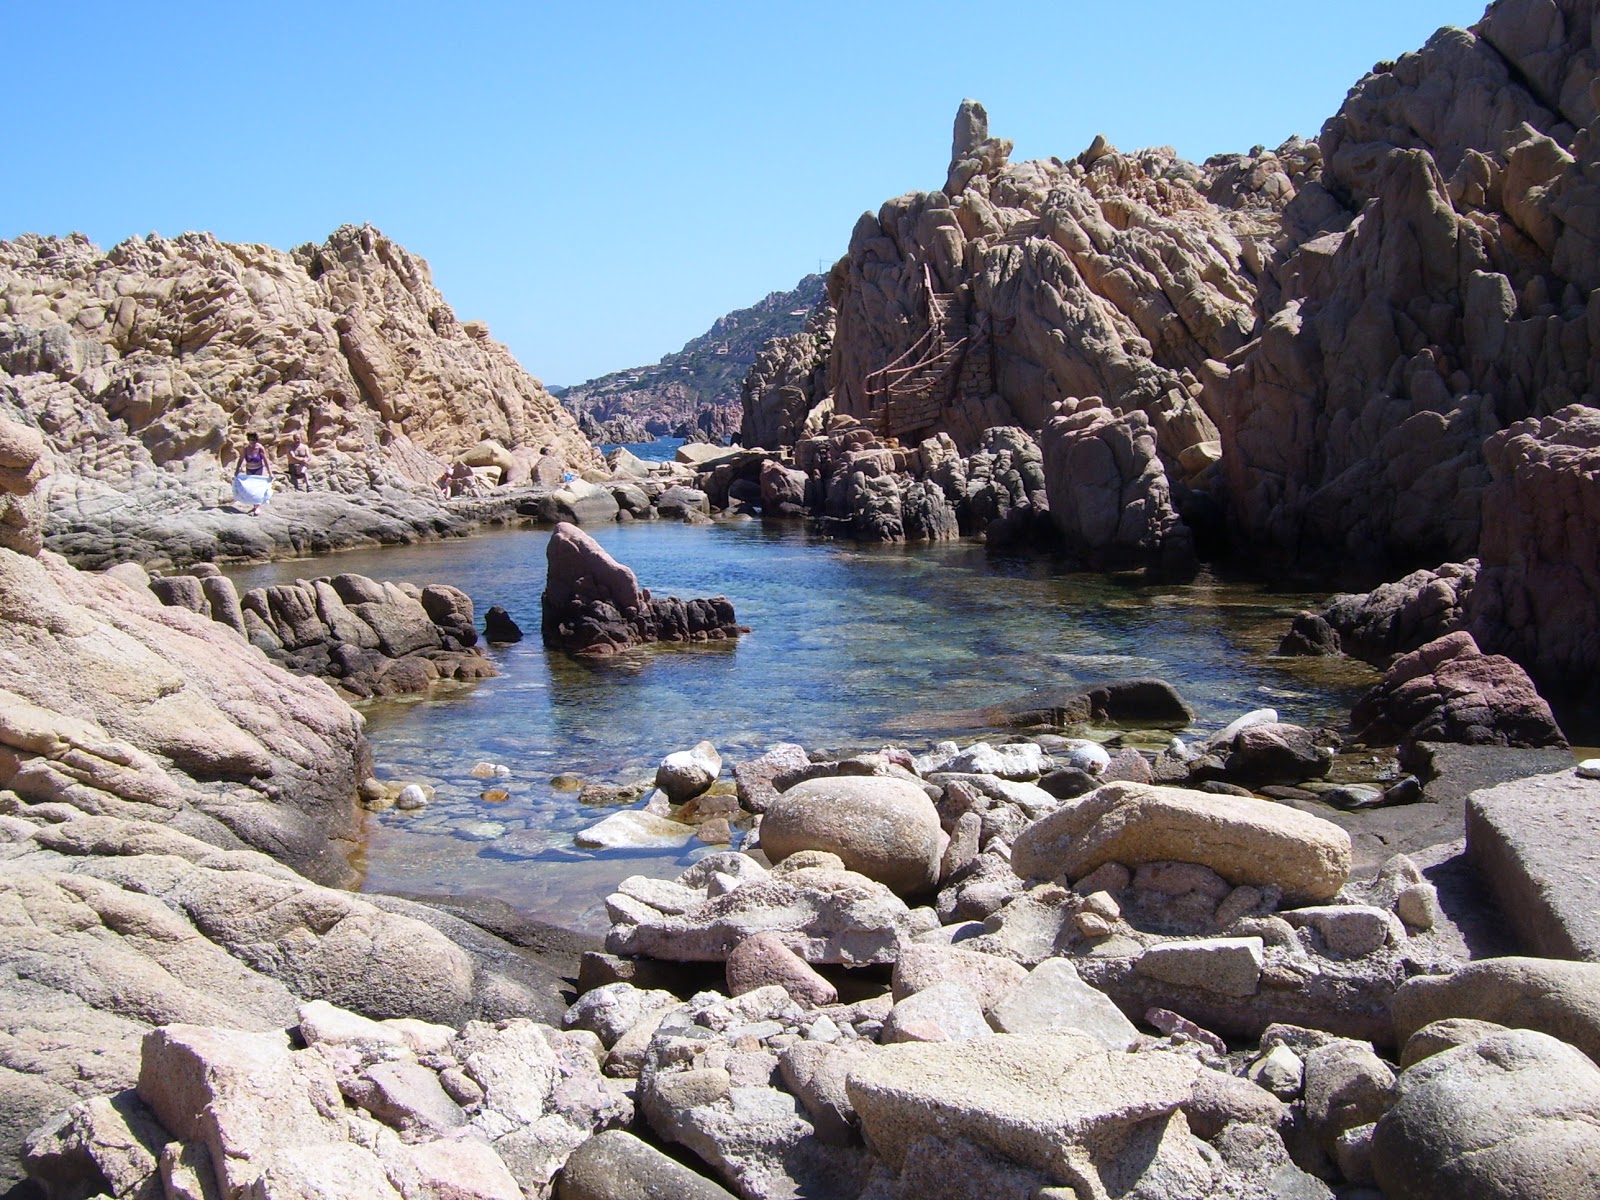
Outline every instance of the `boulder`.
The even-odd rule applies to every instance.
[[[1351,853],[1349,835],[1328,821],[1283,806],[1247,797],[1222,796],[1179,789],[1112,783],[1037,820],[1017,837],[1012,854],[1013,868],[1025,878],[1048,879],[1063,876],[1075,881],[1109,861],[1127,865],[1168,859],[1205,865],[1232,884],[1275,884],[1293,901],[1319,901],[1331,898],[1345,882],[1350,870]]]
[[[1351,723],[1357,738],[1370,744],[1400,743],[1403,763],[1419,741],[1524,747],[1565,746],[1567,742],[1544,699],[1540,697],[1526,673],[1508,658],[1483,654],[1469,633],[1457,631],[1396,660],[1376,687],[1360,699],[1352,710]]]
[[[1190,1095],[1198,1065],[1181,1055],[1114,1053],[1092,1038],[1065,1033],[1025,1038],[1004,1035],[936,1044],[886,1046],[853,1070],[846,1088],[868,1143],[893,1171],[904,1170],[909,1150],[922,1138],[962,1139],[1096,1200],[1124,1191],[1145,1172],[1170,1171],[1181,1180],[1197,1169],[1210,1183],[1210,1171],[1196,1167],[1196,1152],[1177,1114]]]
[[[547,545],[547,578],[541,601],[543,638],[546,646],[582,655],[611,655],[630,647],[658,641],[689,642],[734,638],[746,630],[737,624],[732,605],[723,597],[685,601],[674,597],[656,598],[640,587],[630,568],[616,562],[599,544],[572,523],[558,523]]]
[[[662,790],[673,804],[683,804],[706,790],[716,781],[722,766],[722,758],[710,741],[702,741],[690,750],[675,752],[664,757],[658,765],[654,785]]]
[[[1522,944],[1542,956],[1600,963],[1600,876],[1589,867],[1600,841],[1600,781],[1585,778],[1570,770],[1534,776],[1475,791],[1466,799],[1466,857],[1489,888]]]
[[[1401,1072],[1393,1105],[1379,1118],[1372,1137],[1372,1164],[1377,1183],[1392,1200],[1455,1200],[1463,1195],[1488,1199],[1592,1195],[1600,1184],[1600,1068],[1573,1047],[1546,1034],[1522,1029],[1501,1032],[1430,1056]]]
[[[891,993],[897,1002],[940,982],[958,982],[968,989],[977,999],[983,1011],[989,1013],[1027,977],[1027,970],[1012,960],[951,946],[917,944],[905,946],[895,964],[891,980]]]
[[[1415,977],[1396,990],[1392,1003],[1396,1039],[1400,1044],[1425,1025],[1450,1017],[1492,1021],[1511,1027],[1535,1030],[1565,1040],[1600,1063],[1600,964],[1522,957],[1508,957],[1468,962],[1449,975]]]
[[[960,1041],[988,1036],[991,1032],[978,998],[968,986],[955,980],[945,980],[934,983],[897,1001],[884,1022],[880,1040],[886,1044],[905,1042],[943,1042]]]
[[[1137,1029],[1105,994],[1083,982],[1069,958],[1049,958],[1038,964],[991,1009],[990,1021],[997,1032],[1025,1036],[1064,1032],[1091,1036],[1113,1050],[1129,1050],[1141,1040]]]
[[[729,995],[738,996],[761,987],[778,984],[800,1004],[815,1006],[830,1004],[838,1000],[837,990],[802,958],[789,948],[776,933],[757,933],[744,940],[729,953],[725,966]]]
[[[1175,510],[1165,470],[1157,451],[1157,434],[1148,415],[1138,410],[1118,416],[1093,397],[1081,404],[1065,403],[1044,427],[1042,446],[1050,514],[1068,550],[1096,570],[1128,566],[1152,566],[1174,571],[1192,570],[1196,564],[1192,535]]]
[[[669,1196],[677,1200],[733,1200],[732,1193],[628,1132],[620,1130],[607,1130],[586,1141],[569,1156],[556,1180],[555,1200],[654,1200]]]
[[[1490,478],[1485,490],[1478,583],[1467,606],[1470,627],[1483,645],[1518,661],[1539,684],[1570,693],[1590,691],[1600,665],[1600,584],[1594,517],[1600,510],[1600,414],[1587,402],[1516,422],[1489,437],[1482,446]]]
[[[725,962],[730,952],[752,935],[768,931],[777,935],[809,964],[836,963],[856,965],[894,962],[900,940],[925,927],[896,895],[885,886],[856,873],[824,867],[807,867],[785,873],[760,875],[707,898],[682,914],[663,913],[637,901],[614,895],[607,902],[614,923],[607,937],[607,950],[614,954],[643,955],[676,961]]]
[[[835,776],[795,784],[767,806],[761,827],[761,848],[774,864],[801,850],[819,850],[837,854],[847,868],[884,884],[900,895],[914,898],[931,890],[937,882],[944,841],[936,809],[920,786],[899,779],[880,776]]]

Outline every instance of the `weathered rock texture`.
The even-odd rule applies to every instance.
[[[464,681],[492,676],[496,670],[479,647],[471,598],[452,586],[380,582],[352,573],[248,590],[241,598],[231,581],[208,563],[198,574],[160,577],[151,581],[151,589],[168,605],[189,609],[233,629],[273,660],[295,673],[326,678],[347,695],[360,698],[416,692],[442,680]]]
[[[361,718],[323,682],[289,674],[241,636],[247,612],[220,576],[166,581],[194,601],[163,606],[136,565],[87,575],[46,550],[34,557],[0,546],[0,1041],[0,1187],[14,1180],[14,1152],[30,1129],[75,1101],[130,1088],[138,1076],[139,1040],[151,1027],[176,1020],[265,1032],[292,1022],[297,1000],[319,998],[374,1016],[450,1022],[548,1012],[559,984],[553,973],[456,918],[404,901],[333,890],[357,880],[347,856],[358,844],[357,788],[371,772]],[[411,602],[431,629],[470,627],[472,615],[449,594]],[[27,494],[32,465],[22,453],[0,485]],[[379,604],[385,615],[372,629],[392,638],[405,626],[392,604]],[[0,418],[0,445],[26,446],[16,426]],[[17,544],[28,544],[33,525],[14,524]],[[77,1153],[59,1144],[45,1158]]]
[[[732,604],[724,597],[684,601],[674,597],[655,599],[640,585],[631,569],[617,562],[592,538],[571,524],[558,524],[547,545],[547,582],[542,598],[543,635],[546,646],[580,654],[607,655],[632,646],[657,642],[682,642],[720,640],[737,636],[745,630],[737,624]]]
[[[1567,743],[1546,702],[1539,695],[1525,671],[1504,656],[1483,654],[1469,633],[1459,631],[1436,640],[1396,660],[1379,683],[1352,708],[1351,723],[1357,737],[1375,745],[1399,742],[1403,759],[1411,755],[1417,742],[1430,741],[1525,747],[1562,746]]]
[[[93,550],[84,541],[129,532],[139,542],[164,540],[154,527],[227,502],[227,477],[247,431],[258,431],[278,465],[292,433],[304,433],[313,453],[312,480],[321,492],[381,493],[414,538],[441,515],[427,493],[450,459],[488,437],[507,448],[522,472],[547,444],[572,464],[591,465],[596,458],[572,420],[479,321],[460,322],[432,283],[426,264],[369,227],[344,226],[323,243],[286,253],[263,246],[227,244],[205,234],[133,239],[103,253],[84,239],[28,236],[0,245],[0,410],[43,434],[54,475],[45,487],[51,543],[68,552]],[[213,522],[201,522],[214,557],[235,552]],[[360,524],[357,505],[339,514]]]
[[[832,343],[834,315],[831,307],[822,303],[811,315],[802,331],[766,342],[743,380],[740,399],[742,411],[740,442],[749,447],[776,447],[793,445],[803,437],[818,432],[821,421],[828,414],[826,366]]]
[[[1057,416],[1102,407],[1101,423],[1145,420],[1156,451],[1150,464],[1081,470],[1082,439],[1044,438],[1046,474],[1100,490],[1098,521],[1084,521],[1076,503],[1052,515],[1067,540],[1112,557],[1145,540],[1137,515],[1158,514],[1158,530],[1231,531],[1235,550],[1325,571],[1332,564],[1385,577],[1478,555],[1485,578],[1463,621],[1488,651],[1510,653],[1543,685],[1592,681],[1600,648],[1600,578],[1595,577],[1594,416],[1600,394],[1596,307],[1595,57],[1593,0],[1499,0],[1471,30],[1450,28],[1359,81],[1316,140],[1189,164],[1163,149],[1123,154],[1099,140],[1075,159],[1010,163],[1010,142],[990,136],[982,106],[967,100],[957,117],[949,172],[941,190],[908,193],[863,216],[828,281],[837,321],[826,377],[833,410],[909,447],[942,433],[968,451],[996,424],[1041,433]]]

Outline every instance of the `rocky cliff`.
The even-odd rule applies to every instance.
[[[1499,0],[1472,29],[1449,28],[1359,81],[1316,139],[1190,164],[1164,148],[1123,154],[1100,139],[1074,158],[1015,163],[974,100],[960,106],[944,185],[895,198],[859,221],[827,284],[836,319],[827,340],[775,341],[745,384],[746,443],[795,444],[843,416],[909,448],[943,434],[970,453],[995,426],[1020,426],[1043,447],[1053,531],[1086,561],[1183,562],[1189,545],[1318,574],[1393,579],[1413,569],[1479,557],[1485,572],[1466,619],[1483,644],[1517,655],[1546,684],[1563,686],[1600,668],[1600,591],[1583,533],[1600,503],[1593,470],[1593,415],[1600,406],[1600,213],[1598,5],[1594,0]]]
[[[313,477],[320,491],[423,502],[448,462],[487,437],[527,466],[549,445],[573,465],[598,461],[573,421],[479,321],[460,322],[433,284],[426,264],[370,227],[344,226],[324,242],[287,253],[263,246],[227,244],[205,234],[131,239],[103,253],[81,236],[50,238],[29,235],[0,245],[0,411],[42,433],[52,476],[44,485],[49,540],[97,528],[131,529],[149,517],[216,508],[227,496],[224,482],[248,431],[257,431],[278,463],[294,434],[303,434],[313,453]],[[400,518],[421,528],[441,519],[438,511],[419,511]]]
[[[679,436],[723,442],[739,432],[741,420],[741,383],[769,340],[797,334],[823,298],[824,277],[812,274],[788,292],[773,292],[756,304],[721,317],[708,330],[656,364],[613,373],[566,389],[561,395],[562,404],[577,417],[583,428],[595,442],[635,442],[662,436]]]
[[[1043,430],[1063,401],[1147,414],[1165,472],[1177,490],[1201,490],[1224,504],[1239,541],[1302,565],[1325,566],[1330,556],[1385,572],[1474,554],[1490,472],[1484,439],[1517,421],[1596,401],[1594,238],[1595,5],[1587,0],[1500,0],[1472,30],[1450,29],[1360,81],[1317,139],[1191,165],[1163,148],[1123,155],[1099,139],[1075,159],[1010,163],[1008,141],[990,136],[981,104],[962,105],[944,187],[896,198],[860,220],[828,286],[839,317],[827,369],[834,408],[909,442],[946,431],[965,449],[997,423]]]

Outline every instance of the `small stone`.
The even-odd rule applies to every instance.
[[[1600,778],[1600,758],[1591,758],[1582,761],[1575,767],[1575,772],[1579,778],[1595,780]]]
[[[471,768],[469,773],[473,778],[484,779],[509,777],[511,773],[510,769],[504,765],[491,763],[486,761],[480,761]]]
[[[1114,923],[1103,916],[1092,912],[1080,911],[1074,918],[1074,922],[1078,930],[1083,937],[1092,939],[1109,936],[1115,928]]]
[[[1395,901],[1395,912],[1408,928],[1423,931],[1432,930],[1441,916],[1437,891],[1433,884],[1424,882],[1409,885],[1400,892]]]
[[[1246,1077],[1282,1100],[1290,1100],[1298,1096],[1302,1087],[1304,1075],[1304,1064],[1300,1057],[1287,1045],[1279,1044],[1249,1067]]]
[[[510,793],[504,788],[490,788],[483,791],[479,796],[483,801],[491,803],[502,803],[510,799]]]
[[[427,806],[430,798],[421,785],[411,784],[403,787],[395,797],[395,807],[402,810],[409,811],[417,810]]]
[[[731,826],[725,818],[716,818],[699,823],[696,827],[696,835],[701,842],[708,845],[726,845],[731,843],[733,839]]]

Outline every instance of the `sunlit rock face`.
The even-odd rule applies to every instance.
[[[226,501],[226,478],[249,431],[258,432],[280,472],[293,434],[303,434],[313,454],[313,478],[320,491],[349,492],[430,486],[450,460],[487,438],[510,450],[512,482],[549,446],[575,466],[596,462],[572,419],[480,321],[460,322],[432,282],[427,264],[370,227],[343,226],[325,242],[286,252],[259,245],[229,244],[203,233],[129,240],[103,252],[80,235],[58,238],[29,235],[0,244],[0,407],[43,436],[53,474],[44,491],[55,527],[100,519],[117,510],[179,512]]]

